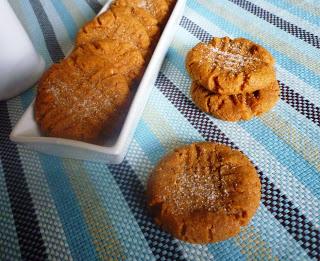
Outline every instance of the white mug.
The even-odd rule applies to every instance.
[[[39,78],[42,74],[45,67],[45,63],[41,56],[38,55],[29,37],[15,14],[7,0],[0,0],[0,101],[14,97],[33,85]]]

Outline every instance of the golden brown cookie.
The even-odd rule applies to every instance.
[[[169,8],[168,4],[166,0],[116,0],[114,4],[117,5],[125,6],[138,7],[143,9],[149,12],[152,16],[156,18],[160,24],[163,24],[167,18],[169,12]]]
[[[239,233],[241,227],[247,225],[259,206],[261,185],[256,170],[245,155],[224,145],[207,142],[191,144],[177,149],[166,156],[160,161],[150,176],[147,187],[148,203],[157,223],[167,231],[179,239],[193,243],[207,243],[225,240]]]
[[[159,28],[157,19],[154,18],[149,12],[144,9],[137,7],[131,7],[116,5],[111,6],[111,10],[113,10],[115,14],[125,16],[131,16],[135,18],[144,26],[152,44],[152,43],[157,41],[157,37],[159,34]]]
[[[103,59],[98,60],[94,63],[89,63],[85,69],[78,63],[76,59],[68,58],[58,64],[54,64],[42,77],[39,83],[37,95],[35,103],[35,118],[41,130],[45,135],[50,136],[77,140],[89,142],[99,142],[100,138],[110,135],[118,128],[121,123],[121,116],[128,102],[130,91],[125,77],[120,74],[114,74],[116,69],[110,70],[104,66],[106,66]]]
[[[103,66],[103,67],[110,72],[110,75],[118,73],[123,75],[127,79],[130,86],[132,81],[142,76],[143,71],[145,62],[140,51],[136,47],[129,43],[120,42],[115,40],[103,40],[101,41],[93,42],[83,45],[77,47],[72,53],[69,58],[75,61],[79,67],[83,69],[84,71]]]
[[[76,45],[78,46],[87,43],[106,39],[115,40],[122,42],[131,43],[144,53],[147,52],[150,45],[150,39],[147,32],[145,27],[134,17],[130,15],[126,15],[121,13],[114,9],[110,9],[92,20],[79,30],[76,40]]]
[[[267,87],[253,92],[231,95],[226,95],[214,94],[195,82],[192,83],[191,92],[192,99],[201,110],[223,120],[230,121],[248,120],[252,118],[268,111],[273,107],[274,107],[279,98],[280,90],[277,80]]]
[[[274,68],[274,60],[271,54],[261,46],[243,38],[231,39],[227,37],[221,38],[214,37],[210,43],[198,43],[188,54],[186,60],[186,67],[193,80],[201,84],[202,86],[215,93],[222,94],[236,94],[244,92],[252,92],[256,90],[261,89],[269,85],[276,80]]]

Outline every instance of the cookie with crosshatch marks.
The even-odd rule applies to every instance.
[[[145,61],[140,51],[136,47],[131,44],[115,40],[100,40],[102,41],[90,42],[86,44],[78,46],[72,53],[69,58],[75,62],[81,69],[86,70],[91,70],[95,68],[103,68],[111,74],[122,74],[128,81],[129,85],[131,85],[132,81],[138,79],[142,76],[144,69]]]
[[[110,136],[117,130],[121,123],[123,115],[129,101],[130,91],[127,80],[119,68],[115,67],[111,62],[93,55],[88,56],[86,46],[83,46],[76,49],[70,56],[59,63],[52,65],[42,77],[39,82],[35,104],[35,118],[42,132],[48,136],[78,140],[87,142],[98,143],[106,137]]]
[[[164,229],[177,238],[192,243],[209,243],[225,240],[239,233],[241,227],[248,224],[259,206],[261,194],[261,184],[255,168],[244,154],[227,146],[209,142],[195,143],[178,148],[164,157],[158,164],[149,177],[147,188],[148,204],[156,222]]]
[[[119,15],[135,17],[144,27],[150,39],[151,43],[152,45],[152,43],[157,41],[157,38],[160,32],[160,29],[158,25],[158,21],[147,11],[144,9],[137,7],[130,7],[118,5],[113,5],[111,8],[115,13]]]
[[[152,16],[158,20],[159,24],[163,24],[168,16],[170,9],[169,11],[169,6],[167,0],[115,0],[114,5],[137,7],[141,8],[149,12]]]
[[[274,60],[271,54],[263,47],[249,40],[242,38],[231,39],[227,37],[220,38],[214,37],[208,44],[202,43],[197,44],[188,54],[186,60],[186,67],[192,79],[210,91],[219,94],[236,94],[244,92],[252,92],[266,87],[273,83],[276,79],[274,67]]]
[[[203,111],[212,115],[217,118],[227,121],[249,120],[254,117],[262,114],[272,109],[279,99],[280,89],[277,80],[267,87],[253,92],[239,93],[240,94],[226,95],[216,94],[211,92],[202,86],[194,82],[192,83],[191,90],[191,97],[195,104]]]
[[[145,27],[140,23],[138,19],[131,15],[127,15],[118,9],[111,8],[107,11],[101,14],[90,21],[81,28],[78,33],[76,39],[76,45],[79,46],[86,43],[98,41],[107,39],[112,40],[116,40],[120,42],[124,42],[129,43],[133,45],[137,48],[143,53],[147,52],[150,45],[150,39],[147,32]]]

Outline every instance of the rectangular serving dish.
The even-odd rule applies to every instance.
[[[34,102],[30,105],[16,125],[10,135],[10,139],[15,142],[26,146],[37,151],[48,154],[69,158],[102,162],[113,164],[118,164],[122,162],[126,154],[136,128],[144,109],[167,51],[174,36],[174,34],[183,14],[186,0],[177,0],[176,4],[168,20],[142,78],[132,101],[121,129],[119,131],[119,135],[114,139],[103,145],[97,145],[74,140],[64,139],[60,138],[48,137],[41,135],[40,131],[34,118]],[[107,10],[112,1],[108,1],[101,10],[99,14],[104,11]]]

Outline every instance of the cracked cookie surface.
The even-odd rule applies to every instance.
[[[91,70],[94,68],[104,68],[110,75],[117,74],[121,74],[127,79],[129,84],[131,84],[133,80],[139,79],[142,75],[144,70],[145,61],[140,51],[136,47],[129,43],[122,42],[114,40],[102,40],[100,41],[87,43],[87,44],[79,46],[72,52],[69,58],[73,60],[77,65],[79,67],[84,70]]]
[[[207,142],[202,142],[180,147],[167,155],[160,161],[150,176],[147,188],[148,204],[158,224],[179,239],[194,243],[208,243],[224,240],[239,233],[240,227],[248,224],[259,205],[261,185],[256,170],[245,155],[224,145]]]
[[[138,48],[142,53],[147,52],[150,45],[150,39],[147,32],[145,27],[140,23],[138,19],[130,15],[126,15],[121,12],[114,9],[110,9],[103,13],[89,22],[80,29],[77,35],[76,41],[76,45],[78,46],[89,42],[93,42],[106,39],[112,40],[116,40],[122,42],[130,43]]]
[[[169,11],[169,6],[166,0],[116,0],[114,4],[116,5],[125,6],[138,7],[143,9],[149,12],[152,16],[158,20],[159,24],[163,24],[165,21],[167,17],[170,10]]]
[[[88,51],[84,46],[75,50],[68,58],[63,60],[58,64],[52,65],[42,77],[38,85],[36,101],[35,102],[35,118],[42,132],[48,136],[72,139],[81,141],[97,143],[106,136],[111,135],[118,128],[121,123],[123,111],[125,110],[130,96],[130,89],[126,79],[110,61],[86,55]]]
[[[277,81],[272,83],[272,84],[265,88],[252,92],[230,95],[223,95],[212,93],[202,86],[194,82],[192,83],[191,90],[191,97],[195,104],[203,111],[214,116],[215,117],[227,121],[249,120],[254,117],[262,114],[272,109],[279,99],[280,89]]]
[[[261,46],[243,38],[231,39],[227,37],[221,38],[214,37],[208,44],[204,43],[200,43],[190,50],[186,59],[186,67],[192,79],[211,91],[218,94],[236,94],[244,92],[252,92],[256,90],[264,88],[276,80],[274,65],[274,60],[271,54]]]
[[[144,9],[137,7],[130,7],[118,5],[114,5],[111,7],[111,11],[112,10],[119,15],[135,17],[144,27],[150,39],[152,45],[153,41],[157,41],[157,37],[158,37],[160,33],[160,29],[158,25],[158,21],[147,11]]]

